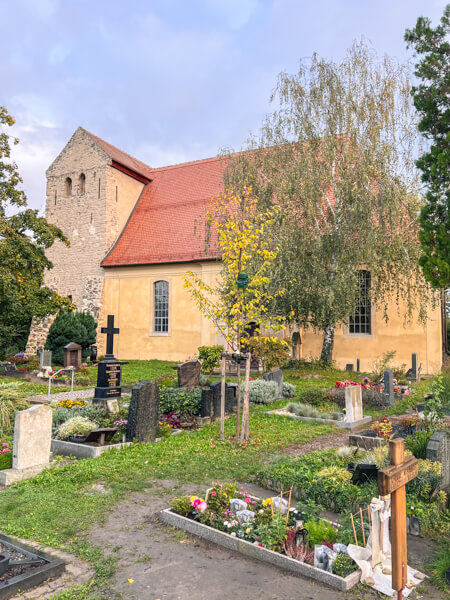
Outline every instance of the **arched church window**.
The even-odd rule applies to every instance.
[[[65,195],[67,196],[71,196],[72,194],[72,179],[69,177],[67,177],[65,181]]]
[[[86,178],[84,173],[81,173],[79,177],[79,194],[81,195],[85,194],[85,186]]]
[[[360,270],[358,274],[360,290],[357,304],[353,315],[350,315],[349,320],[349,334],[371,334],[371,303],[370,298],[371,276],[369,271],[364,270]]]
[[[154,282],[154,333],[169,333],[169,282],[162,280]]]

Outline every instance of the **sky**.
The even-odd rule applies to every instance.
[[[447,0],[125,0],[0,0],[2,39],[0,65],[0,102],[17,121],[9,131],[21,140],[13,155],[19,168],[30,207],[43,210],[45,206],[45,171],[66,144],[77,127],[81,126],[154,167],[214,156],[223,148],[242,149],[250,132],[256,132],[271,107],[269,100],[280,72],[294,73],[301,59],[316,53],[328,59],[340,60],[354,40],[367,39],[380,55],[385,54],[414,62],[412,51],[407,49],[403,39],[405,29],[413,27],[419,16],[427,16],[437,25]]]

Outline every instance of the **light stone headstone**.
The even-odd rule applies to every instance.
[[[41,350],[40,353],[40,370],[42,370],[47,367],[51,369],[52,351],[46,350]]]
[[[442,486],[445,487],[450,485],[450,434],[446,431],[436,431],[429,440],[426,453],[426,458],[432,461],[439,461],[442,465],[442,475],[443,479]]]
[[[23,411],[19,411],[15,417],[13,451],[12,468],[20,470],[47,464],[50,458],[50,453],[52,426],[52,409],[47,405],[38,405]]]
[[[349,386],[345,388],[345,406],[346,412],[344,421],[349,422],[360,421],[363,417],[362,392],[361,386]]]
[[[395,404],[395,400],[393,382],[393,372],[390,368],[384,371],[384,390],[383,394],[384,398],[384,402],[386,406],[391,406]]]

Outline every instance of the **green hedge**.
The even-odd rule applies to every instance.
[[[201,389],[199,388],[190,389],[166,387],[159,387],[160,403],[160,414],[166,414],[174,411],[181,415],[192,414],[199,414],[201,403]]]

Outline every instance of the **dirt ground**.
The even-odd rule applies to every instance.
[[[365,586],[360,586],[344,594],[231,551],[161,523],[157,517],[159,511],[167,507],[171,498],[187,493],[200,492],[195,487],[180,486],[170,481],[155,481],[154,486],[146,492],[133,494],[111,514],[104,525],[94,527],[90,536],[92,542],[103,546],[107,555],[115,556],[117,560],[116,573],[103,593],[105,600],[193,600],[217,600],[227,598],[234,600],[251,600],[264,597],[265,600],[317,600],[321,599],[358,600],[382,598]],[[408,551],[410,564],[417,567],[431,555],[433,545],[429,540],[410,537]],[[432,600],[439,600],[444,597],[430,585],[425,583],[420,588],[420,594],[414,593],[409,598],[426,598]],[[246,490],[261,497],[267,497],[270,493],[254,485],[245,485]]]

